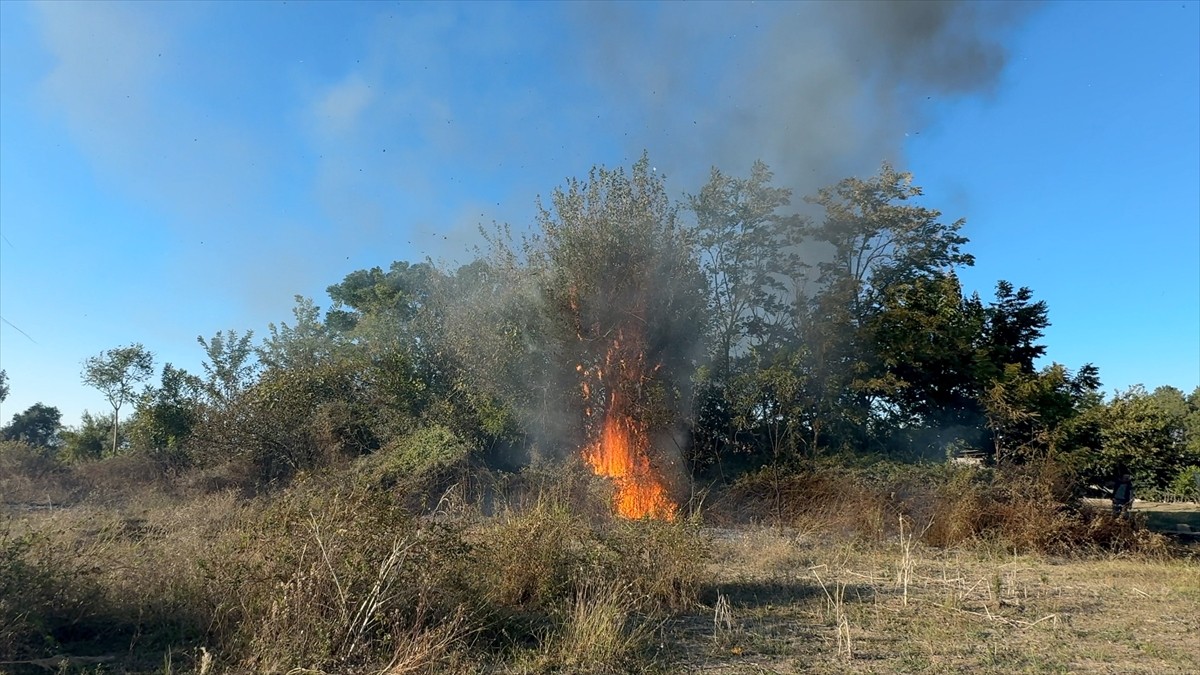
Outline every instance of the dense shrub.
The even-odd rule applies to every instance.
[[[785,474],[769,469],[745,476],[723,494],[708,512],[721,522],[770,522],[816,531],[877,541],[897,536],[903,519],[905,530],[930,545],[948,547],[971,542],[1000,545],[1011,550],[1060,553],[1093,550],[1140,550],[1152,553],[1162,552],[1164,540],[1137,527],[1136,522],[1114,519],[1107,513],[1090,511],[1082,506],[1076,477],[1068,464],[1046,461],[1001,469],[955,465],[943,463],[909,465],[880,462],[870,466],[821,465],[803,473]]]
[[[48,506],[73,499],[78,490],[78,482],[67,466],[60,461],[52,450],[45,448],[38,448],[20,441],[0,441],[0,502],[15,504],[36,504],[40,506]]]
[[[1200,466],[1190,466],[1181,470],[1172,482],[1170,489],[1174,494],[1196,500],[1200,500]]]
[[[61,641],[80,635],[90,635],[96,627],[97,619],[95,609],[101,592],[93,576],[82,571],[68,553],[59,548],[46,536],[35,534],[16,535],[7,529],[0,529],[0,653],[19,658],[42,656]]]

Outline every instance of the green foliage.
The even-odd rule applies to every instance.
[[[1184,440],[1187,450],[1192,453],[1200,454],[1200,385],[1186,398],[1188,410],[1184,420]]]
[[[135,387],[153,374],[153,354],[139,343],[124,347],[114,348],[84,360],[83,383],[100,391],[113,408],[113,423],[111,453],[116,454],[118,447],[119,411],[124,404],[135,400],[136,395]]]
[[[1043,356],[1046,348],[1036,342],[1042,338],[1044,329],[1049,325],[1047,304],[1043,301],[1033,302],[1031,289],[1024,287],[1014,291],[1011,283],[1002,280],[997,283],[996,298],[985,311],[986,323],[984,327],[982,348],[986,357],[982,366],[991,369],[985,373],[992,376],[998,375],[997,370],[1008,364],[1017,364],[1023,373],[1033,373],[1035,360]]]
[[[448,428],[440,426],[422,427],[403,437],[394,440],[370,458],[370,463],[384,481],[393,482],[403,476],[413,475],[418,476],[460,465],[472,452],[471,448]]]
[[[62,431],[63,445],[60,454],[66,461],[74,463],[100,459],[106,454],[113,432],[113,426],[112,419],[93,416],[85,410],[77,427]]]
[[[184,446],[189,439],[199,419],[201,382],[198,378],[167,363],[163,368],[159,387],[147,387],[138,400],[133,417],[127,425],[131,448],[149,453],[173,466],[185,466],[190,460]]]
[[[803,281],[806,267],[798,255],[805,225],[799,216],[778,213],[790,203],[790,190],[771,186],[773,174],[765,164],[758,160],[747,178],[732,178],[714,167],[699,194],[687,197],[687,205],[696,217],[695,243],[707,281],[709,312],[713,321],[714,379],[724,383],[730,375],[733,358],[763,343],[787,323],[790,316],[788,299]]]
[[[266,369],[310,369],[333,360],[341,344],[338,334],[320,320],[320,308],[310,299],[296,295],[295,300],[296,304],[293,310],[294,326],[282,321],[279,326],[272,324],[268,325],[269,335],[257,350],[259,361]]]
[[[1088,465],[1089,474],[1097,481],[1110,481],[1120,471],[1129,471],[1134,477],[1135,485],[1163,489],[1168,488],[1187,467],[1200,464],[1200,453],[1189,425],[1189,419],[1196,413],[1192,403],[1178,390],[1171,387],[1162,387],[1151,393],[1139,386],[1117,394],[1095,410],[1092,416],[1099,438]]]
[[[602,387],[611,382],[636,382],[637,390],[624,392],[635,409],[656,428],[664,428],[663,417],[673,421],[687,402],[680,388],[690,382],[701,349],[705,316],[704,280],[689,238],[665,189],[662,176],[653,171],[644,155],[627,175],[623,169],[593,168],[586,182],[572,180],[552,194],[550,207],[541,207],[539,221],[543,236],[525,250],[540,287],[546,332],[542,336],[549,363],[548,379],[559,384],[579,381],[579,374],[606,368],[621,369],[624,374],[600,379]],[[572,418],[582,418],[583,397],[568,396],[565,411]]]
[[[1037,373],[1024,373],[1019,364],[1009,364],[998,379],[982,394],[988,429],[992,432],[995,460],[1000,463],[1055,458],[1088,445],[1092,438],[1092,431],[1082,414],[1100,400],[1097,391],[1099,383],[1097,370],[1089,364],[1073,373],[1056,362]]]
[[[945,424],[945,419],[922,419],[931,414],[954,419],[969,388],[958,376],[968,371],[977,311],[965,305],[951,271],[957,265],[973,265],[973,257],[961,251],[967,240],[958,233],[964,221],[942,224],[940,212],[913,203],[923,192],[912,184],[912,177],[884,164],[877,176],[868,179],[848,178],[806,200],[824,209],[820,221],[805,228],[807,237],[828,247],[830,256],[818,263],[817,285],[811,295],[797,294],[792,315],[794,331],[785,360],[795,372],[791,400],[784,402],[796,449],[805,448],[811,457],[823,447],[839,450],[870,451],[889,448],[898,429]],[[768,355],[757,363],[780,364],[776,355]]]
[[[206,341],[202,336],[197,336],[197,341],[204,350],[207,358],[202,364],[205,375],[203,382],[203,390],[211,405],[220,408],[230,405],[252,382],[259,366],[254,359],[255,349],[252,342],[253,331],[247,331],[241,334],[234,330],[218,332]]]
[[[23,412],[14,415],[9,424],[0,428],[0,440],[23,442],[38,448],[51,449],[57,448],[60,443],[61,413],[57,408],[39,403],[35,403]]]
[[[412,321],[428,300],[432,281],[438,274],[431,264],[395,261],[386,273],[379,267],[352,272],[345,277],[341,283],[328,286],[327,291],[334,304],[334,308],[330,310],[327,321],[331,328],[344,331],[354,328],[364,316],[394,314],[403,321]]]
[[[1200,466],[1193,465],[1185,467],[1179,471],[1169,486],[1170,491],[1174,494],[1190,498],[1195,501],[1200,499]]]
[[[896,171],[885,162],[878,175],[869,179],[847,178],[828,188],[823,188],[808,201],[824,208],[824,219],[812,229],[812,236],[833,246],[832,260],[819,264],[823,279],[832,288],[848,282],[848,289],[861,300],[870,300],[873,293],[894,283],[936,273],[958,265],[973,265],[974,257],[961,251],[968,240],[958,233],[966,221],[959,220],[947,225],[939,221],[941,212],[909,202],[923,195],[922,188],[912,185],[912,174]]]
[[[398,502],[414,512],[421,512],[448,507],[459,507],[468,501],[480,498],[475,476],[478,469],[480,456],[476,449],[449,429],[439,425],[421,426],[410,433],[393,439],[381,448],[355,461],[352,474],[358,483],[391,492]]]
[[[261,480],[266,483],[288,477],[299,471],[325,464],[339,456],[359,454],[378,446],[370,428],[371,410],[357,407],[359,386],[353,370],[344,363],[325,363],[311,369],[284,370],[274,369],[267,372],[238,400],[243,412],[237,419],[236,434],[240,441],[234,451],[258,467]]]
[[[880,398],[879,412],[892,427],[914,431],[904,434],[910,442],[937,445],[934,456],[945,456],[944,448],[956,440],[964,440],[970,445],[979,446],[981,418],[978,402],[979,384],[976,378],[978,359],[977,345],[984,321],[984,311],[977,298],[964,298],[957,276],[949,274],[898,282],[880,292],[879,310],[867,324],[873,349],[879,354],[880,375],[866,381],[867,388]],[[925,430],[932,430],[939,436],[935,441]]]
[[[327,288],[333,306],[325,313],[311,300],[297,295],[292,320],[269,325],[267,338],[256,346],[251,332],[225,331],[198,341],[206,354],[201,379],[165,366],[161,384],[129,398],[151,356],[138,344],[88,359],[84,378],[112,384],[114,411],[110,455],[120,446],[119,405],[133,399],[138,404],[128,431],[130,445],[174,466],[240,464],[262,485],[275,484],[305,470],[372,453],[396,475],[455,465],[463,447],[512,468],[542,453],[582,447],[613,404],[645,424],[657,447],[681,449],[694,476],[730,479],[759,467],[804,471],[829,455],[939,459],[966,451],[1002,465],[1050,459],[1072,463],[1083,481],[1101,481],[1120,466],[1132,466],[1139,484],[1165,488],[1184,467],[1200,462],[1200,388],[1187,397],[1175,389],[1102,398],[1095,367],[1042,366],[1049,307],[1028,289],[1001,279],[991,300],[965,293],[956,270],[974,263],[960,221],[946,222],[909,175],[884,163],[874,176],[847,178],[806,198],[814,212],[810,219],[790,211],[792,196],[760,161],[741,177],[713,168],[699,192],[677,201],[645,155],[628,169],[593,168],[585,179],[571,179],[538,205],[537,222],[518,244],[504,225],[496,228],[486,255],[454,270],[403,261],[352,272]],[[73,459],[96,457],[93,419],[69,434]]]

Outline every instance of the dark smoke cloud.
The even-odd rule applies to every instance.
[[[804,195],[847,175],[874,171],[884,158],[902,166],[904,133],[935,121],[929,115],[938,99],[990,93],[997,85],[1006,61],[1004,42],[1009,32],[1029,10],[1029,6],[958,2],[901,3],[842,2],[834,3],[799,3],[665,4],[648,7],[619,3],[580,5],[576,15],[589,74],[608,97],[634,104],[625,125],[630,153],[648,147],[652,158],[685,186],[696,185],[711,164],[733,173],[744,173],[755,159],[762,158],[776,171],[781,183]]]

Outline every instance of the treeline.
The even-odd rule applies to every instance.
[[[75,463],[127,452],[149,453],[171,469],[236,463],[261,485],[286,479],[300,470],[405,444],[432,428],[480,461],[503,468],[578,452],[592,429],[591,405],[616,391],[693,479],[731,478],[754,467],[804,467],[823,457],[855,455],[919,461],[974,454],[1000,466],[1053,458],[1072,468],[1081,484],[1108,482],[1116,472],[1130,471],[1139,485],[1194,493],[1200,465],[1200,391],[1131,389],[1106,400],[1095,366],[1041,365],[1049,308],[1028,289],[1001,279],[990,298],[965,293],[955,271],[974,264],[960,220],[950,222],[924,202],[910,175],[886,165],[870,178],[849,178],[805,198],[801,209],[761,162],[740,178],[714,169],[699,193],[674,199],[645,157],[629,169],[599,169],[554,191],[525,236],[497,227],[476,260],[451,271],[423,261],[355,271],[327,289],[332,304],[327,311],[299,296],[291,320],[270,326],[266,336],[231,330],[197,340],[204,353],[203,373],[189,373],[168,364],[155,374],[150,353],[138,344],[110,350],[87,361],[82,378],[105,393],[113,414],[87,415],[74,427],[63,429],[57,409],[39,404],[15,416],[0,433]]]

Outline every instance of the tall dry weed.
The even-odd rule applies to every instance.
[[[652,631],[644,621],[639,620],[635,613],[636,605],[634,594],[622,582],[600,581],[581,585],[559,619],[553,631],[545,640],[537,662],[539,669],[584,673],[612,673],[629,672],[641,652],[647,647]]]
[[[324,485],[297,489],[266,510],[256,536],[225,553],[236,561],[234,573],[224,579],[234,600],[219,608],[224,643],[245,668],[259,672],[284,672],[296,668],[351,671],[389,668],[397,673],[419,667],[433,668],[470,629],[466,594],[458,581],[467,551],[457,531],[443,523],[417,521],[383,495],[367,492],[324,491]]]

